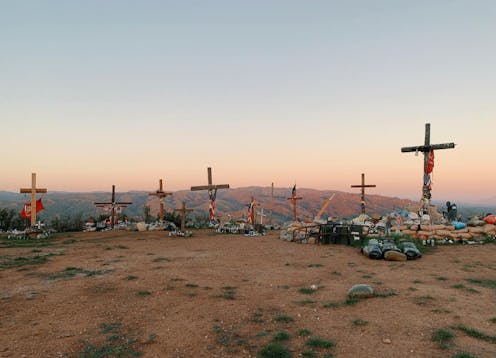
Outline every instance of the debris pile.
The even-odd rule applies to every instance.
[[[284,223],[284,224],[280,232],[280,238],[281,240],[298,242],[303,243],[316,243],[320,232],[320,224],[292,221]]]

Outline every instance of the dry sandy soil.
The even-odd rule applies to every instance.
[[[129,232],[77,233],[57,236],[45,247],[0,247],[0,357],[100,357],[139,353],[145,357],[255,357],[274,337],[279,338],[293,357],[453,357],[459,352],[468,352],[474,357],[496,357],[496,245],[439,247],[418,261],[394,262],[368,260],[353,247],[305,245],[280,241],[276,231],[262,238],[216,234],[205,230],[196,232],[193,238],[169,238],[166,232]],[[375,288],[379,296],[355,302],[346,301],[348,288],[357,283],[367,283]],[[438,329],[448,329],[455,335],[445,350],[431,338]],[[307,344],[313,336],[335,344],[329,348],[312,347]],[[472,337],[457,326],[475,329],[487,336]],[[32,266],[19,257],[49,256],[35,259]],[[312,285],[319,287],[314,291],[299,291]]]

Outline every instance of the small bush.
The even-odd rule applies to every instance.
[[[315,348],[331,348],[335,346],[335,344],[333,341],[325,340],[319,337],[311,337],[306,343],[307,346]]]
[[[356,319],[352,321],[353,325],[356,326],[364,326],[368,325],[368,322],[364,320],[360,319]]]
[[[454,338],[454,334],[449,330],[445,329],[439,329],[434,332],[433,333],[431,338],[433,342],[438,342],[440,346],[441,349],[445,349],[449,348],[449,346]]]
[[[282,331],[280,331],[275,334],[273,338],[273,341],[288,341],[291,337],[289,333]]]
[[[307,329],[303,328],[305,329],[299,329],[298,334],[301,337],[305,337],[310,335],[311,333],[311,331]]]
[[[314,289],[305,287],[304,288],[300,288],[299,291],[300,293],[305,294],[312,294],[316,291]]]
[[[257,358],[291,358],[292,354],[288,351],[288,349],[279,343],[275,342],[270,342],[272,343],[269,343],[257,353]]]
[[[293,320],[295,319],[287,315],[281,314],[283,315],[276,316],[274,319],[275,322],[282,323],[287,323],[295,321]]]

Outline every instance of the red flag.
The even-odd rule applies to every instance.
[[[31,203],[25,203],[20,213],[20,216],[24,218],[31,218]],[[37,213],[44,209],[44,206],[42,202],[41,198],[36,201],[36,213]]]
[[[434,165],[434,150],[431,149],[428,155],[427,160],[427,165],[425,170],[427,174],[429,174],[433,171]]]

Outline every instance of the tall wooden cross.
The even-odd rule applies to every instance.
[[[184,234],[185,233],[186,217],[187,213],[193,211],[193,209],[187,209],[184,200],[182,203],[182,207],[178,209],[174,209],[174,211],[177,211],[181,213],[181,230]]]
[[[111,228],[113,229],[115,224],[116,208],[118,209],[127,207],[127,205],[131,205],[133,203],[131,202],[116,202],[115,199],[115,185],[112,185],[112,193],[111,202],[93,202],[96,207],[108,208],[106,207],[110,206],[111,214],[110,219],[111,217]]]
[[[361,175],[361,185],[351,185],[351,188],[361,188],[361,213],[364,214],[365,214],[365,209],[366,205],[365,198],[365,188],[377,187],[375,186],[377,185],[365,185],[365,175],[363,172]]]
[[[288,197],[287,200],[291,200],[293,207],[293,221],[297,221],[297,217],[296,204],[297,200],[301,200],[304,198],[300,197],[297,197],[296,194],[296,184],[295,184],[292,190],[292,195],[289,199]]]
[[[159,179],[159,189],[153,193],[149,193],[149,196],[155,196],[159,198],[160,206],[159,217],[161,221],[163,221],[164,213],[164,198],[168,196],[172,195],[172,192],[167,192],[163,190],[163,183],[162,179]]]
[[[406,152],[422,152],[424,155],[424,171],[423,175],[422,196],[423,207],[424,211],[428,212],[428,208],[430,204],[431,194],[431,177],[430,175],[433,169],[434,163],[434,150],[447,149],[451,149],[455,148],[455,143],[430,144],[430,123],[425,123],[425,134],[424,145],[420,146],[406,147],[401,147],[401,152],[405,153]]]
[[[32,179],[31,188],[22,188],[20,189],[20,193],[30,193],[31,195],[31,212],[30,216],[31,220],[31,225],[33,228],[36,224],[36,193],[47,193],[47,189],[45,188],[36,188],[36,173],[32,173]]]
[[[229,184],[224,184],[214,185],[212,179],[212,171],[211,167],[207,167],[208,177],[208,185],[194,186],[191,187],[191,191],[208,190],[209,200],[210,198],[209,213],[209,219],[212,221],[216,221],[215,212],[215,208],[216,194],[218,189],[225,189],[229,188]]]

